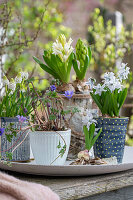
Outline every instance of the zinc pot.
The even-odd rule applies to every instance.
[[[40,131],[30,132],[30,136],[31,146],[34,157],[37,164],[42,165],[51,165],[49,164],[58,165],[64,165],[65,162],[68,154],[70,144],[71,134],[71,129],[64,131]],[[66,150],[63,156],[59,156],[59,153],[61,149],[65,144],[66,142]],[[60,143],[61,148],[57,148],[57,147],[59,144]],[[65,143],[64,141],[65,139]]]
[[[98,117],[100,118],[96,118],[97,123],[96,127],[98,128],[102,128],[102,131],[94,146],[94,153],[96,157],[105,158],[114,157],[114,155],[117,159],[117,163],[122,163],[124,152],[125,140],[127,128],[128,121],[128,117],[124,118],[106,118]]]
[[[1,154],[2,158],[5,158],[6,156],[6,152],[8,152],[8,153],[13,151],[13,157],[12,161],[28,161],[30,158],[30,138],[27,130],[26,132],[22,131],[18,132],[16,138],[14,135],[11,142],[7,141],[6,136],[4,131],[3,135],[1,137]],[[10,123],[13,123],[13,127],[19,129],[20,127],[18,118],[14,117],[15,118],[9,117],[1,117],[0,120],[0,126],[1,128],[5,128],[9,127]],[[21,126],[22,126],[22,128],[26,127],[28,124],[27,122],[23,122]],[[10,132],[6,132],[8,134],[10,134]],[[13,149],[16,147],[17,147],[15,150]],[[19,145],[18,147],[16,146],[18,145]]]

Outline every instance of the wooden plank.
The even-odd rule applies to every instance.
[[[133,200],[133,186],[129,186],[131,187],[128,187],[117,190],[110,192],[108,192],[97,195],[85,198],[80,199],[83,200],[113,200],[111,199],[116,200]]]
[[[118,173],[110,174],[98,176],[82,177],[53,177],[37,176],[21,174],[11,172],[9,173],[21,179],[38,183],[48,186],[60,196],[61,200],[67,200],[80,199],[94,195],[112,191],[120,189],[125,187],[132,186],[133,186],[133,170],[129,170],[124,172]]]

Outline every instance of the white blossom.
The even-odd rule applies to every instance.
[[[93,111],[91,110],[86,110],[84,116],[83,114],[82,120],[83,124],[87,126],[87,127],[89,131],[90,126],[92,123],[96,124],[97,122],[94,118]]]
[[[8,88],[12,90],[13,91],[15,91],[16,87],[16,84],[13,78],[12,78],[10,82],[9,83]]]
[[[88,82],[86,82],[86,85],[88,85],[91,91],[94,87],[94,83],[95,85],[96,80],[90,77],[88,80]]]
[[[66,42],[66,38],[62,33],[56,41],[55,43],[54,41],[52,48],[53,54],[58,55],[64,63],[65,62],[66,62],[69,56],[72,52],[74,49],[71,45],[71,44],[73,40],[70,38],[68,42]]]
[[[101,94],[103,91],[107,91],[103,88],[105,88],[105,85],[98,84],[97,86],[94,86],[95,91],[96,89],[95,94],[99,94],[97,95],[101,96]]]
[[[9,81],[6,76],[3,76],[3,83],[4,87],[5,85],[9,85]]]
[[[28,80],[26,79],[28,79],[28,72],[20,72],[21,74],[22,79]]]
[[[15,77],[15,82],[17,83],[21,83],[22,82],[22,78],[21,73],[17,73],[19,74]]]
[[[123,62],[119,68],[118,67],[118,72],[117,73],[120,80],[122,83],[122,81],[127,79],[130,72],[130,70],[129,72],[130,68],[126,66],[128,65],[124,63]]]

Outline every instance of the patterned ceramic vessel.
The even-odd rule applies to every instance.
[[[6,157],[6,152],[13,152],[13,157],[12,161],[26,161],[30,159],[30,138],[27,130],[23,134],[22,130],[21,132],[17,133],[17,137],[13,136],[12,141],[13,142],[9,142],[7,141],[5,133],[0,137],[1,141],[1,155],[3,158]],[[16,127],[21,128],[17,125],[19,124],[18,118],[14,117],[15,118],[9,117],[1,117],[0,120],[0,127],[2,128],[6,128],[11,123],[15,124],[13,126],[15,129]],[[26,127],[28,125],[27,122],[23,122],[22,124],[22,128]],[[14,149],[21,141],[22,143],[22,144],[16,148],[15,152]]]
[[[58,165],[64,165],[65,162],[68,154],[70,144],[71,134],[71,129],[64,131],[40,131],[30,132],[30,136],[31,146],[34,157],[37,164],[42,165],[51,165],[49,164]],[[60,141],[61,147],[63,147],[65,143],[64,143],[63,139],[65,140],[66,144],[66,150],[63,156],[59,156],[59,153],[61,149],[57,148],[58,147]],[[56,133],[58,132],[59,134]]]
[[[96,118],[97,122],[96,128],[102,128],[102,131],[94,146],[94,152],[95,156],[102,158],[107,158],[115,156],[117,159],[118,163],[122,163],[123,156],[124,152],[125,138],[127,129],[128,121],[128,117],[124,118],[106,118],[98,117],[100,118]]]

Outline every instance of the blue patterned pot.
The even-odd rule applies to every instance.
[[[23,134],[22,131],[18,133],[17,134],[16,138],[14,135],[11,142],[7,141],[5,133],[0,137],[1,142],[0,143],[1,154],[2,158],[5,157],[6,157],[6,152],[12,152],[13,149],[22,141],[23,141],[21,145],[18,147],[16,149],[13,153],[13,157],[12,161],[26,161],[30,159],[30,139],[29,134],[27,135],[27,134],[28,132],[29,131],[25,131]],[[19,124],[18,118],[14,117],[15,118],[9,117],[0,117],[0,126],[1,128],[5,128],[11,123],[15,124],[13,126],[14,128],[17,127],[18,122]],[[22,123],[22,128],[26,127],[28,125],[27,122],[23,122],[25,123]],[[7,151],[6,150],[13,146],[14,144],[14,147]],[[19,142],[16,141],[19,139]],[[26,138],[26,134],[27,136]],[[25,141],[24,139],[25,137]]]
[[[102,128],[102,131],[94,146],[94,153],[96,157],[105,158],[113,157],[113,156],[117,157],[117,159],[118,163],[122,163],[123,156],[124,152],[125,138],[127,129],[128,119],[129,119],[128,117],[124,118],[106,118],[98,117],[100,118],[96,118],[97,123],[96,127],[98,128]]]

